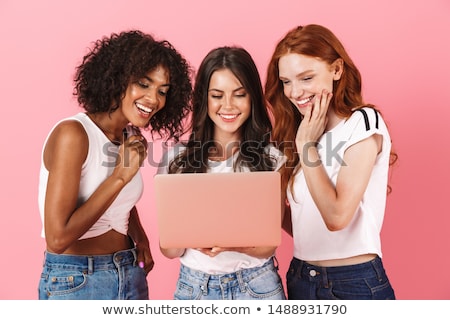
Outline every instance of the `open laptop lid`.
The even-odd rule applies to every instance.
[[[281,199],[280,176],[279,172],[258,172],[212,173],[178,174],[162,174],[154,176],[154,185],[160,242],[161,248],[208,248],[216,246],[225,247],[270,246],[278,246],[281,242]]]

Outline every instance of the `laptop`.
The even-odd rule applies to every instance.
[[[160,243],[161,248],[210,248],[216,246],[223,247],[278,246],[281,242],[281,178],[279,172],[269,171],[259,172],[212,173],[161,174],[154,176],[154,187]]]

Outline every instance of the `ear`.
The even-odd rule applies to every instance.
[[[340,57],[333,62],[331,66],[332,72],[334,72],[333,79],[335,81],[340,79],[343,72],[344,64],[343,60]]]

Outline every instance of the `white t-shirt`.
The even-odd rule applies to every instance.
[[[182,257],[180,257],[180,262],[184,265],[192,269],[198,270],[210,274],[217,274],[232,273],[242,269],[257,267],[263,265],[270,258],[259,259],[246,254],[233,251],[229,251],[223,252],[214,257],[210,257],[194,249],[187,249]],[[214,161],[208,160],[209,172],[214,173],[220,173],[233,172],[233,164],[238,154],[237,151],[233,156],[226,160],[222,161]],[[175,156],[181,152],[186,148],[180,143],[167,151],[163,156],[158,169],[157,174],[168,174],[168,166]],[[276,170],[278,170],[285,161],[284,155],[276,148],[271,145],[265,148],[276,162]],[[248,168],[243,168],[243,171],[248,171]],[[186,219],[190,218],[187,215]]]
[[[387,128],[380,114],[376,114],[374,109],[364,108],[367,120],[362,112],[356,110],[349,119],[343,120],[334,128],[322,136],[318,145],[319,156],[325,169],[333,184],[335,185],[339,171],[342,165],[345,150],[354,144],[365,139],[374,134],[379,134],[383,137],[382,150],[378,155],[366,190],[353,218],[347,227],[338,231],[329,231],[326,226],[315,203],[310,194],[302,170],[297,173],[293,186],[295,201],[290,188],[287,195],[291,207],[294,245],[294,257],[308,261],[316,261],[346,258],[362,254],[373,253],[382,256],[380,238],[380,233],[384,217],[386,201],[387,186],[391,141]]]

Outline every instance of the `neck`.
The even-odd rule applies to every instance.
[[[333,129],[339,122],[343,120],[343,119],[336,114],[332,109],[329,109],[327,113],[328,122],[327,123],[325,131],[329,131]]]
[[[215,142],[215,147],[208,150],[208,157],[212,160],[218,161],[222,161],[227,159],[233,156],[234,153],[239,150],[239,141],[230,141],[225,143],[218,141]]]
[[[121,123],[114,118],[113,114],[107,113],[96,113],[94,114],[87,114],[91,119],[99,128],[105,135],[109,140],[115,143],[119,143],[119,144],[123,143],[123,130],[127,123]]]

